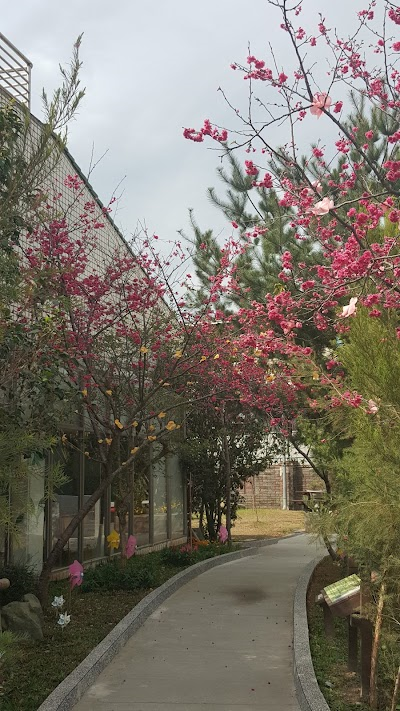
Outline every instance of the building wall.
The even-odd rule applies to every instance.
[[[12,558],[21,562],[28,562],[38,569],[42,567],[43,555],[49,552],[57,539],[61,527],[66,527],[81,503],[97,488],[96,483],[100,482],[101,470],[93,471],[83,455],[77,454],[68,465],[69,483],[58,494],[54,501],[43,503],[44,488],[44,477],[32,477],[28,489],[35,512],[25,517],[21,525],[21,535],[17,546],[11,546]],[[130,247],[69,152],[65,151],[55,165],[50,165],[48,171],[44,174],[42,188],[50,206],[49,215],[56,217],[66,217],[71,234],[80,236],[81,226],[80,216],[86,203],[93,205],[92,220],[104,226],[93,230],[96,244],[91,253],[88,270],[100,272],[116,251],[132,255]],[[186,516],[185,487],[177,456],[171,455],[167,461],[162,460],[149,467],[147,487],[139,486],[133,493],[129,524],[129,532],[137,535],[139,545],[145,550],[166,545],[172,541],[179,541],[186,536]],[[106,537],[114,527],[118,529],[118,522],[112,514],[112,489],[110,488],[78,528],[66,547],[57,567],[63,568],[76,558],[88,562],[108,554]],[[27,149],[38,144],[42,124],[36,117],[31,116]],[[77,192],[68,186],[69,176],[77,176],[82,183]],[[0,86],[0,106],[9,100],[7,93]],[[66,424],[70,429],[78,430],[78,421]],[[91,233],[90,229],[85,236],[90,241]]]
[[[282,464],[274,464],[258,475],[246,481],[241,492],[246,508],[281,508],[283,499],[283,473]],[[303,492],[308,490],[324,492],[324,487],[323,483],[310,466],[294,462],[287,462],[286,466],[287,474],[287,499],[289,508],[300,508]]]

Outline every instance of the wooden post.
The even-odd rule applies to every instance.
[[[347,664],[348,671],[352,672],[357,671],[358,653],[358,632],[357,628],[351,624],[351,619],[352,618],[348,617],[348,666]]]
[[[365,618],[362,618],[356,615],[351,615],[351,624],[359,628],[361,636],[361,701],[367,703],[369,700],[370,687],[371,665],[372,640],[373,634],[373,626],[371,622]]]
[[[332,612],[330,608],[322,594],[319,594],[316,599],[316,603],[321,606],[323,612],[324,626],[325,633],[328,638],[334,638],[335,634],[334,620]]]
[[[326,636],[329,638],[334,638],[335,634],[334,618],[331,610],[329,606],[324,599],[321,604],[323,612],[324,624]]]

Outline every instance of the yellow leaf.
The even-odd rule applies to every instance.
[[[193,385],[196,383],[193,381],[187,381],[186,385],[187,384],[189,386]]]
[[[178,359],[182,357],[183,355],[183,354],[182,350],[179,350],[175,352],[174,357]]]
[[[214,360],[221,358],[220,357],[219,353],[218,355],[217,353],[214,357]]]
[[[320,377],[318,372],[316,371],[315,370],[312,374],[312,380],[317,381],[319,380],[319,376]]]
[[[136,453],[139,449],[139,447],[134,447],[134,448],[130,450],[130,454],[132,455],[136,454]]]
[[[140,349],[140,353],[144,354],[148,353],[148,348],[147,348],[144,346],[143,345]]]
[[[285,291],[285,287],[283,284],[277,283],[274,286],[274,294],[279,294]]]
[[[170,383],[166,382],[164,384],[163,382],[163,387],[167,387],[170,386]]]
[[[121,423],[119,419],[115,419],[114,422],[117,427],[121,430],[124,428],[123,424]]]
[[[147,438],[150,442],[151,440],[151,442],[156,440],[157,438],[157,437],[153,435],[149,435]]]
[[[135,420],[134,422],[133,420],[132,427],[135,427],[135,429],[138,425],[139,424],[138,421]]]
[[[265,381],[268,382],[272,382],[274,381],[276,377],[274,373],[273,375],[271,372],[271,374],[267,374],[265,377]]]
[[[98,439],[98,443],[101,444],[102,444],[104,440],[102,439]]]
[[[104,392],[109,396],[113,395],[112,394],[112,390],[111,389],[108,389]]]
[[[150,432],[155,430],[155,426],[151,424],[151,425],[148,426],[148,431],[150,431]]]
[[[262,351],[260,349],[256,348],[254,352],[255,357],[256,356],[260,356],[262,355]]]
[[[206,361],[207,359],[207,357],[203,355],[200,360],[200,363]]]
[[[87,389],[85,387],[81,392],[83,396],[83,397],[87,397],[88,393]]]
[[[112,438],[105,438],[105,441],[107,445],[111,445],[112,441]]]
[[[90,455],[88,451],[85,451],[84,454],[86,457],[90,457]]]
[[[177,427],[176,423],[172,420],[171,420],[166,424],[166,428],[168,431],[172,431],[177,428]]]
[[[158,418],[161,419],[166,417],[166,412],[162,412],[164,411],[160,412],[158,415]]]
[[[68,439],[66,435],[64,433],[61,438],[62,443],[65,444],[68,442]]]

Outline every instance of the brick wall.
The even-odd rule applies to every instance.
[[[275,464],[268,468],[257,476],[253,477],[246,481],[241,492],[246,508],[253,508],[255,504],[258,508],[281,508],[282,504],[282,464]],[[302,500],[302,492],[307,490],[324,491],[324,486],[322,481],[309,466],[288,462],[286,466],[287,472],[287,500],[290,508],[297,506],[294,502]]]

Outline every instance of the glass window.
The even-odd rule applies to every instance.
[[[150,468],[149,459],[149,450],[144,450],[134,459],[134,467],[133,500],[134,503],[133,520],[132,530],[137,540],[138,546],[148,545],[150,540],[150,524],[149,509],[150,505],[149,472]]]
[[[104,552],[104,520],[105,516],[104,503],[104,497],[101,497],[92,509],[83,520],[83,557],[84,561],[103,556]],[[101,481],[101,463],[86,458],[85,463],[84,486],[84,502],[96,491]],[[90,447],[90,441],[87,450],[95,452],[95,448]]]
[[[185,535],[184,506],[184,500],[185,490],[183,478],[183,474],[180,469],[178,456],[175,454],[171,454],[167,460],[168,474],[170,485],[171,517],[171,538],[179,538]]]
[[[153,496],[154,506],[154,543],[161,542],[167,540],[167,489],[166,466],[165,458],[162,455],[162,449],[161,445],[153,445],[151,448]]]
[[[57,540],[76,514],[78,510],[79,480],[80,468],[80,452],[69,447],[59,447],[54,453],[53,459],[54,465],[60,464],[63,467],[64,473],[68,480],[52,497],[46,510],[50,512],[51,520],[50,524],[47,528],[50,534],[51,538],[49,549],[51,550]],[[78,555],[78,530],[77,528],[61,553],[55,567],[64,567],[73,562]],[[74,444],[78,445],[78,440],[76,436]],[[69,436],[70,441],[74,441],[73,437]]]

